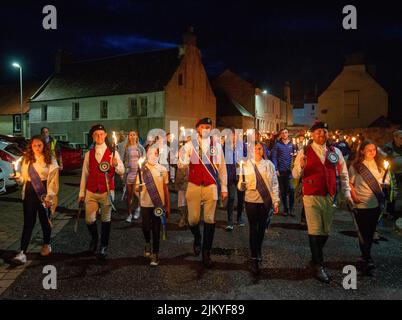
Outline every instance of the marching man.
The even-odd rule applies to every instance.
[[[322,122],[316,122],[310,129],[312,136],[313,142],[304,149],[299,152],[296,158],[292,174],[295,179],[302,177],[302,182],[303,200],[307,221],[309,240],[312,257],[312,265],[314,272],[314,276],[321,282],[330,283],[331,277],[324,267],[323,250],[330,233],[335,207],[337,193],[342,189],[349,205],[353,207],[353,203],[350,192],[349,180],[347,166],[340,150],[328,144],[328,127],[326,123]]]
[[[106,130],[102,125],[96,125],[91,128],[92,136],[95,146],[89,151],[85,155],[82,172],[79,197],[79,203],[85,202],[86,223],[91,237],[91,241],[89,249],[91,253],[95,254],[97,250],[99,237],[96,222],[96,214],[100,208],[102,225],[101,230],[101,245],[97,258],[102,259],[106,258],[111,228],[111,211],[113,206],[114,192],[114,174],[120,175],[124,174],[124,166],[120,158],[119,153],[113,150],[105,143],[107,135]]]
[[[227,176],[226,165],[222,148],[220,141],[215,141],[210,135],[212,127],[212,120],[209,118],[200,119],[196,124],[197,136],[183,146],[180,153],[180,158],[178,164],[179,168],[183,168],[189,165],[189,171],[188,186],[186,194],[186,198],[188,206],[188,220],[191,231],[194,237],[194,242],[193,246],[195,257],[201,253],[201,241],[202,239],[199,225],[200,219],[201,206],[203,203],[204,222],[204,226],[202,252],[202,259],[203,263],[206,268],[212,268],[212,262],[209,254],[212,246],[215,228],[215,213],[219,192],[220,192],[222,202],[227,198]]]

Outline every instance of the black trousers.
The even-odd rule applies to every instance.
[[[249,239],[251,255],[251,258],[262,258],[262,245],[265,233],[267,226],[267,222],[269,213],[269,209],[265,208],[264,204],[260,203],[255,203],[245,202],[246,213],[249,221]]]
[[[36,222],[37,214],[39,218],[43,234],[43,238],[44,244],[50,244],[51,234],[51,228],[47,214],[47,210],[43,206],[41,202],[35,192],[30,182],[27,182],[25,188],[25,196],[23,202],[24,225],[21,240],[21,251],[26,252],[28,248]],[[46,181],[43,181],[44,185],[46,189]]]
[[[291,183],[291,172],[289,171],[280,171],[280,175],[278,178],[279,186],[281,195],[281,199],[284,207],[284,211],[287,212],[292,211],[294,206],[294,191],[293,187]]]
[[[142,229],[146,243],[150,243],[151,239],[151,233],[152,231],[153,249],[153,253],[158,255],[159,251],[160,243],[161,221],[160,217],[155,216],[153,207],[141,207],[140,211],[142,219]]]
[[[241,191],[237,189],[237,222],[241,222],[242,221],[242,217],[244,206],[245,195],[245,191]]]
[[[371,249],[373,241],[373,237],[377,226],[379,217],[381,213],[379,206],[378,208],[366,209],[357,209],[355,215],[358,226],[363,239],[364,243],[360,243],[360,247],[363,259],[371,259]]]

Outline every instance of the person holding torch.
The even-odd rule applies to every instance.
[[[55,212],[57,204],[57,196],[59,189],[59,167],[56,159],[52,156],[50,147],[42,136],[37,135],[31,138],[24,154],[23,158],[14,164],[15,173],[11,178],[15,179],[18,184],[22,185],[22,193],[24,221],[20,251],[13,259],[13,263],[21,265],[26,263],[27,259],[26,254],[38,216],[41,224],[43,235],[43,245],[40,252],[41,256],[48,256],[52,251],[50,243],[51,237],[51,231],[50,214]]]
[[[192,140],[186,143],[181,150],[179,158],[178,167],[180,168],[189,167],[189,173],[188,186],[186,194],[186,198],[188,206],[188,216],[189,226],[194,238],[193,248],[195,257],[199,255],[202,248],[202,260],[204,267],[211,268],[213,265],[210,255],[215,231],[215,211],[219,196],[220,195],[222,203],[228,197],[227,182],[227,174],[225,158],[221,144],[211,136],[212,122],[211,118],[204,118],[197,121],[196,126],[197,135],[192,136]],[[204,224],[203,243],[201,248],[202,237],[199,225],[200,224],[201,204],[203,204],[204,220]]]
[[[99,238],[96,220],[97,213],[100,208],[102,225],[101,228],[101,240],[100,249],[98,253],[98,259],[105,259],[107,254],[107,249],[109,242],[111,227],[111,211],[113,206],[114,192],[114,174],[124,175],[124,166],[120,158],[119,153],[115,153],[113,149],[108,146],[107,141],[107,131],[103,125],[99,124],[92,127],[90,131],[96,145],[85,154],[82,171],[79,196],[78,200],[79,204],[85,202],[85,212],[87,228],[91,237],[91,241],[89,249],[90,253],[95,254],[97,250]]]
[[[294,179],[302,178],[303,202],[307,221],[309,242],[312,256],[312,260],[311,264],[313,272],[315,278],[322,282],[328,283],[332,280],[324,265],[323,249],[329,237],[335,211],[336,199],[337,194],[342,190],[349,205],[353,207],[353,201],[350,194],[349,178],[346,163],[340,150],[332,146],[328,142],[328,126],[326,123],[317,121],[310,129],[311,135],[313,142],[299,152],[296,158],[292,172]]]
[[[140,158],[138,174],[136,180],[136,191],[140,193],[140,204],[142,220],[142,229],[145,240],[144,256],[151,259],[150,266],[159,266],[160,237],[161,227],[164,239],[166,239],[166,229],[167,219],[170,213],[170,198],[168,186],[169,181],[168,170],[158,162],[159,156],[159,149],[156,143],[147,146],[146,150],[147,158],[147,162],[143,165],[143,158]],[[151,246],[151,232],[152,234],[152,249]]]
[[[385,208],[386,201],[386,197],[383,191],[390,184],[389,165],[388,161],[381,161],[375,144],[369,140],[365,140],[361,145],[357,158],[349,169],[351,192],[352,197],[356,207],[353,211],[361,237],[359,239],[361,254],[360,260],[364,275],[372,276],[375,265],[371,255],[371,249],[374,235],[380,215]]]

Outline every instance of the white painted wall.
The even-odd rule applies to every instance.
[[[303,108],[293,109],[293,121],[295,124],[308,125],[312,125],[317,117],[317,113],[318,103],[305,103]]]
[[[48,112],[47,121],[48,123],[57,122],[68,122],[72,121],[72,114],[73,102],[79,102],[80,106],[80,117],[76,121],[95,121],[100,120],[100,100],[108,100],[108,118],[104,120],[116,120],[129,118],[129,98],[133,98],[148,97],[148,107],[147,118],[156,118],[164,116],[164,91],[156,92],[140,94],[134,94],[110,96],[73,99],[59,100],[44,102],[30,102],[30,123],[40,123],[42,122],[41,118],[42,106],[47,105]],[[139,98],[138,100],[138,106],[140,106]]]

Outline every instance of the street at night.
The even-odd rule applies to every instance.
[[[38,308],[19,308],[16,304],[48,302],[67,303],[74,300],[74,307],[59,308],[57,314],[74,310],[80,300],[102,303],[100,308],[82,307],[91,312],[116,310],[103,303],[131,303],[132,316],[148,319],[219,318],[257,320],[274,316],[271,307],[282,304],[281,313],[296,312],[296,316],[325,317],[354,309],[361,311],[366,308],[329,308],[319,314],[316,301],[402,301],[402,12],[400,2],[282,1],[205,0],[201,1],[119,0],[44,1],[16,0],[0,4],[0,172],[0,310],[10,305],[16,317],[23,311],[48,319],[50,303]],[[306,313],[287,302],[314,301]],[[377,308],[390,316],[389,308]]]
[[[61,208],[62,213],[57,219],[71,219],[52,240],[54,253],[49,258],[41,258],[37,252],[28,253],[28,258],[33,261],[1,295],[1,299],[153,299],[161,300],[170,299],[222,299],[226,300],[271,299],[399,299],[402,295],[401,272],[402,256],[401,236],[386,222],[385,226],[380,228],[381,240],[373,247],[373,257],[378,263],[375,279],[358,275],[356,290],[345,290],[342,285],[345,275],[341,272],[346,265],[355,265],[359,255],[358,242],[350,213],[346,211],[337,211],[326,254],[328,268],[335,278],[330,286],[320,283],[313,279],[308,264],[310,257],[306,229],[299,224],[299,209],[296,218],[274,217],[264,242],[263,252],[264,258],[262,273],[256,278],[249,271],[248,227],[235,227],[233,232],[225,232],[226,220],[224,211],[218,210],[216,236],[212,252],[215,265],[211,270],[204,270],[199,258],[194,257],[192,251],[192,235],[187,228],[180,229],[177,225],[178,215],[173,211],[168,223],[168,240],[161,242],[160,264],[157,268],[149,267],[149,260],[143,257],[144,242],[139,222],[125,223],[126,211],[124,203],[118,202],[118,214],[113,216],[110,249],[110,254],[104,263],[93,256],[88,256],[87,249],[89,241],[84,221],[81,217],[77,235],[73,232],[77,207],[74,202],[67,208]],[[44,290],[42,283],[45,276],[42,272],[45,265],[54,265],[57,270],[57,290]],[[62,177],[62,190],[78,184],[80,175],[77,171],[73,176]],[[14,205],[19,193],[0,196],[1,207],[5,209]],[[3,265],[0,270],[0,284],[6,274],[21,269]],[[22,218],[22,207],[12,213]],[[31,244],[40,243],[40,234]],[[3,215],[0,219],[1,225],[7,222]],[[11,256],[9,249],[1,255]],[[10,247],[17,248],[19,244]]]

